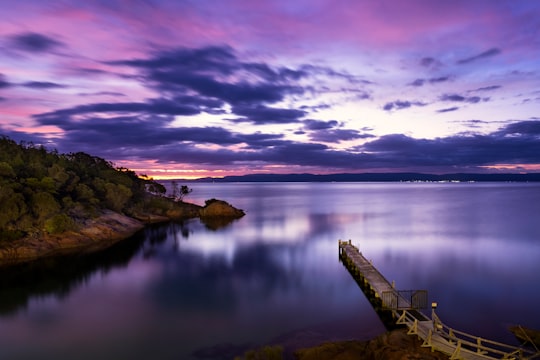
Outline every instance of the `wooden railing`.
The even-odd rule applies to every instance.
[[[450,359],[462,359],[471,358],[472,355],[477,358],[496,359],[540,359],[540,353],[530,349],[518,347],[486,339],[476,336],[451,328],[440,321],[440,320],[433,310],[431,321],[420,321],[408,311],[404,310],[399,317],[397,323],[406,325],[408,328],[408,334],[415,334],[424,340],[423,346],[447,353],[451,353]]]

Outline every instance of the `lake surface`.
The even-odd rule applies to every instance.
[[[395,280],[398,290],[427,289],[430,301],[438,302],[437,314],[447,325],[487,338],[517,344],[506,327],[518,324],[540,329],[540,184],[492,183],[244,183],[208,184],[190,183],[193,193],[185,200],[201,204],[209,198],[223,199],[246,211],[246,217],[218,229],[210,229],[197,219],[179,223],[151,227],[109,250],[92,256],[54,261],[0,273],[0,359],[228,359],[249,346],[286,340],[287,344],[298,346],[339,339],[367,339],[385,332],[384,327],[364,295],[338,259],[338,239],[351,239],[390,281]]]

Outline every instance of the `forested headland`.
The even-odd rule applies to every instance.
[[[163,185],[144,175],[137,175],[133,170],[115,167],[110,161],[81,152],[64,154],[32,143],[17,143],[8,137],[0,137],[0,250],[18,243],[30,239],[46,240],[52,236],[65,233],[78,234],[86,227],[99,225],[100,221],[108,224],[137,220],[140,224],[173,219],[202,216],[208,213],[208,205],[224,205],[215,199],[208,200],[205,207],[181,201],[183,196],[189,192],[186,186],[168,196]],[[232,211],[228,215],[239,217],[244,212],[230,207],[237,212]]]

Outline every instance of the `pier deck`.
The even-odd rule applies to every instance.
[[[540,359],[540,353],[527,348],[517,347],[485,339],[453,329],[443,324],[435,313],[436,303],[432,305],[431,318],[419,310],[427,307],[427,292],[421,290],[404,292],[396,290],[394,284],[390,283],[362,254],[350,240],[348,242],[339,240],[339,255],[340,259],[361,288],[387,327],[391,325],[407,326],[409,335],[415,335],[423,341],[423,346],[446,354],[451,359],[483,360],[488,359]]]

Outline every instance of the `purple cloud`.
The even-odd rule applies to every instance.
[[[139,69],[143,72],[143,77],[148,84],[162,93],[183,94],[192,90],[202,96],[218,99],[234,105],[245,104],[275,103],[284,99],[287,95],[304,93],[304,89],[293,82],[308,75],[304,70],[296,70],[283,67],[273,68],[263,63],[242,62],[237,57],[232,48],[213,46],[196,49],[183,48],[158,52],[152,57],[145,59],[126,60],[110,62],[108,64],[129,66]],[[235,81],[223,79],[228,77],[237,77]]]
[[[481,59],[495,56],[500,54],[501,50],[497,48],[492,48],[488,50],[474,56],[462,59],[457,61],[456,63],[460,65],[467,64]]]
[[[498,89],[502,87],[501,85],[493,85],[491,86],[481,87],[474,90],[471,91],[492,91]]]
[[[11,86],[12,84],[6,80],[6,78],[1,72],[0,74],[0,89],[6,88]]]
[[[481,98],[477,96],[467,97],[457,94],[442,94],[439,99],[442,101],[457,102],[477,103],[482,100]]]
[[[64,85],[51,82],[35,81],[30,81],[22,84],[21,85],[21,86],[29,88],[41,90],[52,89],[65,88],[66,86]]]
[[[232,108],[232,112],[236,115],[241,116],[241,118],[232,120],[236,122],[251,122],[257,124],[275,124],[292,123],[296,122],[301,118],[306,115],[305,111],[293,109],[273,108],[262,105],[251,106],[239,105]]]
[[[50,52],[60,47],[64,47],[63,43],[48,36],[42,34],[31,32],[24,32],[26,33],[21,33],[10,36],[9,38],[11,46],[19,50],[28,52],[33,53],[43,53]]]
[[[303,121],[304,127],[308,130],[325,130],[334,128],[338,126],[339,125],[338,121],[334,120],[325,121],[308,119]]]
[[[386,103],[383,107],[384,110],[387,111],[397,110],[401,110],[409,108],[413,106],[424,106],[428,104],[422,102],[416,101],[407,101],[397,100],[392,102]]]
[[[439,77],[427,79],[424,79],[420,78],[416,79],[411,83],[409,85],[417,87],[423,86],[426,82],[433,84],[445,82],[449,80],[451,78],[448,76],[442,76],[444,77]]]
[[[438,110],[436,111],[439,113],[451,112],[455,111],[459,109],[459,107],[452,107],[450,108],[446,108]]]

